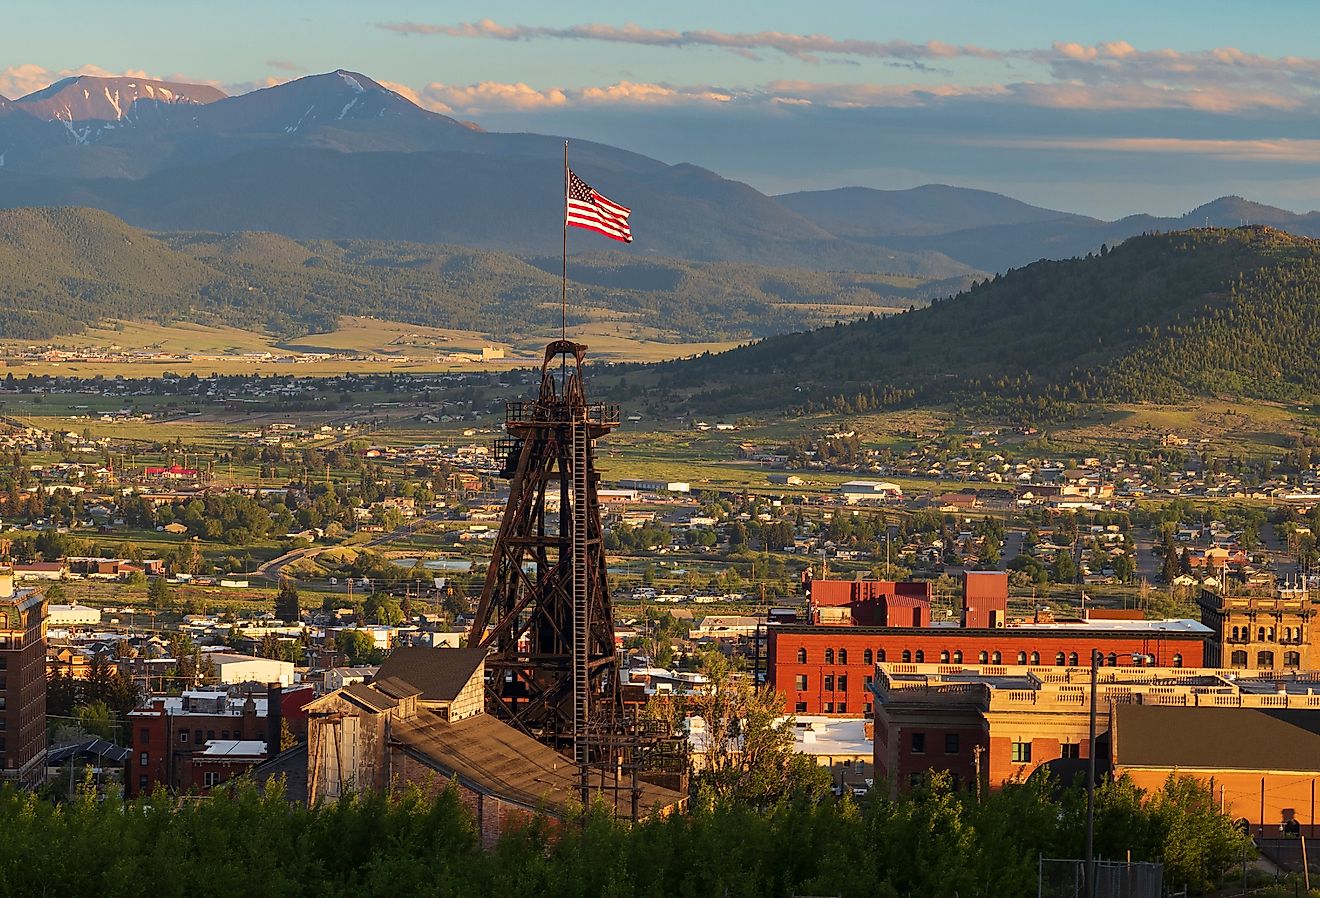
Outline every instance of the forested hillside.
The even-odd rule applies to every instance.
[[[696,405],[714,408],[868,408],[954,400],[1031,419],[1055,415],[1075,403],[1098,400],[1174,402],[1191,396],[1220,394],[1266,399],[1300,399],[1320,395],[1320,243],[1263,227],[1206,229],[1133,238],[1116,249],[1082,259],[1038,263],[977,284],[958,296],[906,314],[769,339],[728,353],[662,366],[664,384],[691,391]]]
[[[334,329],[340,315],[363,315],[415,324],[476,331],[502,340],[542,331],[559,323],[559,259],[524,259],[507,253],[439,245],[359,240],[301,241],[266,233],[147,234],[101,211],[69,208],[0,210],[0,337],[43,340],[110,320],[200,321],[260,330],[285,338]],[[888,275],[821,272],[735,263],[705,263],[603,253],[573,257],[570,314],[637,323],[662,339],[679,342],[760,337],[863,314],[866,307],[909,307],[966,286],[966,279],[938,282]]]

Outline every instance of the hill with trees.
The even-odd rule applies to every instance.
[[[690,396],[700,408],[737,410],[787,408],[853,410],[955,401],[1034,420],[1065,412],[1077,404],[1096,401],[1178,401],[1194,396],[1221,395],[1273,400],[1302,400],[1320,393],[1320,243],[1264,227],[1209,229],[1142,236],[1085,258],[1058,262],[1044,261],[980,282],[956,296],[907,313],[770,339],[726,353],[661,366],[660,383]]]
[[[559,260],[442,245],[370,240],[298,240],[267,233],[146,233],[102,211],[78,208],[27,208],[0,211],[0,338],[45,340],[112,320],[196,321],[264,331],[281,339],[334,330],[341,315],[362,315],[419,325],[471,330],[502,340],[544,331],[559,323]],[[751,338],[795,330],[840,317],[860,317],[868,307],[907,308],[966,285],[966,278],[937,282],[898,276],[814,271],[728,262],[690,262],[605,252],[573,257],[570,309],[579,321],[592,317],[638,323],[660,338],[678,342]]]

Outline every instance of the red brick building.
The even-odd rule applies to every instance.
[[[786,713],[866,716],[872,712],[869,688],[876,663],[975,664],[1068,667],[1088,664],[1092,650],[1100,650],[1107,666],[1132,666],[1134,654],[1143,656],[1144,664],[1163,667],[1201,667],[1208,628],[1194,621],[1120,621],[1092,620],[991,628],[939,626],[917,628],[792,625],[772,625],[767,628],[769,686],[786,694]]]
[[[15,779],[27,785],[38,781],[44,773],[44,761],[46,750],[46,603],[44,595],[38,588],[15,588],[12,569],[3,567],[0,571],[0,779]]]
[[[235,777],[242,775],[267,759],[267,746],[264,740],[213,740],[206,743],[204,749],[183,757],[180,766],[181,790],[193,792],[205,792]]]
[[[273,685],[263,694],[242,695],[226,691],[191,691],[179,696],[153,697],[147,705],[128,714],[129,739],[133,752],[125,776],[125,793],[129,798],[151,791],[159,784],[172,791],[186,791],[193,786],[193,758],[207,750],[208,744],[215,742],[257,741],[276,747],[270,754],[276,754],[285,722],[294,738],[305,738],[307,717],[301,708],[313,697],[310,687],[286,692]],[[267,713],[270,708],[276,709],[273,715]]]
[[[873,580],[822,580],[808,582],[809,613],[808,619],[811,623],[856,626],[922,627],[929,625],[932,584],[926,581],[904,582]]]

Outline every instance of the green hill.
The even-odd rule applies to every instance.
[[[1137,237],[1106,253],[1068,261],[1040,262],[978,284],[955,297],[906,314],[773,338],[716,356],[666,364],[660,368],[664,384],[688,393],[696,406],[722,410],[805,408],[863,409],[917,403],[955,402],[1032,419],[1058,413],[1065,404],[1093,401],[1175,401],[1201,394],[1290,401],[1320,395],[1320,242],[1261,227],[1199,230]]]
[[[413,324],[478,331],[499,340],[551,329],[559,321],[559,258],[523,258],[503,252],[438,245],[366,240],[299,240],[261,232],[147,234],[104,212],[78,208],[0,210],[0,338],[43,340],[110,320],[199,321],[263,331],[283,338],[333,330],[340,315],[363,315]],[[866,308],[917,306],[966,284],[965,278],[941,283],[894,275],[822,272],[739,263],[675,261],[616,252],[575,256],[571,263],[571,315],[575,318],[630,321],[671,342],[756,338],[865,314]]]

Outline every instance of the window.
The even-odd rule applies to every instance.
[[[139,777],[138,784],[140,790],[145,790],[148,786],[148,778],[145,774]]]
[[[833,702],[824,702],[822,706],[822,713],[827,714],[834,713],[834,707]]]
[[[838,664],[843,665],[847,664],[847,648],[840,648],[838,651]]]
[[[847,674],[838,675],[837,686],[838,691],[847,691]]]
[[[1068,662],[1070,666],[1075,667],[1079,665],[1079,656],[1077,652],[1072,652],[1069,656],[1069,660]]]
[[[149,756],[147,752],[140,752],[140,766],[144,767],[148,766],[149,760]]]
[[[824,691],[834,691],[835,687],[834,680],[835,679],[833,675],[825,675],[823,679]]]
[[[1257,633],[1257,641],[1265,641],[1265,634],[1266,632],[1264,627],[1259,627]]]
[[[1060,757],[1064,759],[1080,759],[1080,745],[1077,743],[1063,743],[1060,747],[1061,753]]]
[[[924,663],[925,659],[924,650],[918,649],[915,654],[915,659],[916,663]]]
[[[808,677],[804,674],[800,674],[795,676],[795,688],[799,691],[805,691],[808,687]]]
[[[1022,764],[1031,762],[1031,742],[1013,742],[1011,745],[1011,759],[1012,763]]]
[[[947,649],[940,652],[940,663],[948,664],[950,660],[950,654]]]
[[[1275,627],[1272,626],[1268,628],[1268,638],[1271,642],[1275,641]]]
[[[1248,653],[1244,650],[1232,651],[1230,663],[1231,667],[1236,668],[1246,668],[1248,661]]]
[[[837,709],[836,713],[843,714],[847,714],[847,702],[841,702],[837,704]]]
[[[799,648],[797,651],[797,663],[802,664],[806,663],[807,659],[807,652],[805,648]]]
[[[911,663],[912,659],[912,654],[910,650],[904,649],[901,655],[901,659],[903,663]]]
[[[220,782],[220,776],[218,771],[206,771],[204,774],[204,786],[208,788],[213,787]]]
[[[185,744],[189,742],[190,733],[186,730],[184,730],[179,733],[179,739],[180,743]],[[144,735],[144,745],[146,740],[145,731],[143,731]]]
[[[807,703],[803,701],[799,701],[795,703],[795,713],[803,714],[807,712]]]
[[[1002,655],[1000,651],[996,651],[992,653],[991,659],[991,663],[997,665],[1002,663]]]
[[[1183,665],[1183,659],[1181,654],[1175,654],[1172,659],[1172,667],[1177,668],[1181,668]]]
[[[955,733],[945,733],[945,747],[944,749],[946,754],[957,754],[959,751],[959,734]]]
[[[876,653],[876,661],[882,663],[886,661],[886,654],[884,649],[878,649]]]
[[[1040,657],[1038,652],[1032,652],[1029,657],[1029,664],[1034,666],[1040,664]]]
[[[1055,659],[1055,666],[1064,666],[1066,663],[1066,655],[1062,652],[1057,652]]]
[[[831,665],[835,663],[835,655],[833,649],[826,649],[824,653],[824,664]]]
[[[1027,662],[1027,655],[1025,652],[1019,651],[1017,655],[1017,659],[1016,663],[1020,665],[1025,665]]]
[[[202,730],[198,729],[194,731],[194,742],[199,746],[203,744],[203,735]]]
[[[226,730],[221,732],[221,736],[222,740],[229,740],[230,736],[230,732]]]
[[[925,752],[925,732],[913,732],[911,735],[911,743],[912,753],[917,754],[921,754]]]
[[[1118,662],[1116,653],[1111,652],[1108,657],[1106,662],[1107,666],[1117,666]]]
[[[866,702],[864,705],[864,713],[869,716],[872,713],[873,709],[872,703]]]
[[[1257,669],[1272,669],[1274,666],[1274,653],[1271,651],[1259,651],[1257,657]]]
[[[957,664],[961,664],[963,661],[963,654],[960,650],[956,650],[953,654],[953,663]]]
[[[978,656],[978,663],[983,664],[988,663],[989,656],[986,651],[981,651]]]
[[[215,731],[211,730],[207,730],[207,740],[215,740]]]
[[[1289,651],[1284,653],[1284,667],[1294,669],[1300,667],[1300,653],[1295,651]]]
[[[874,663],[874,653],[870,648],[864,650],[863,658],[864,664],[869,666]]]
[[[874,678],[871,674],[864,677],[864,686],[868,688],[872,686],[874,682]]]

